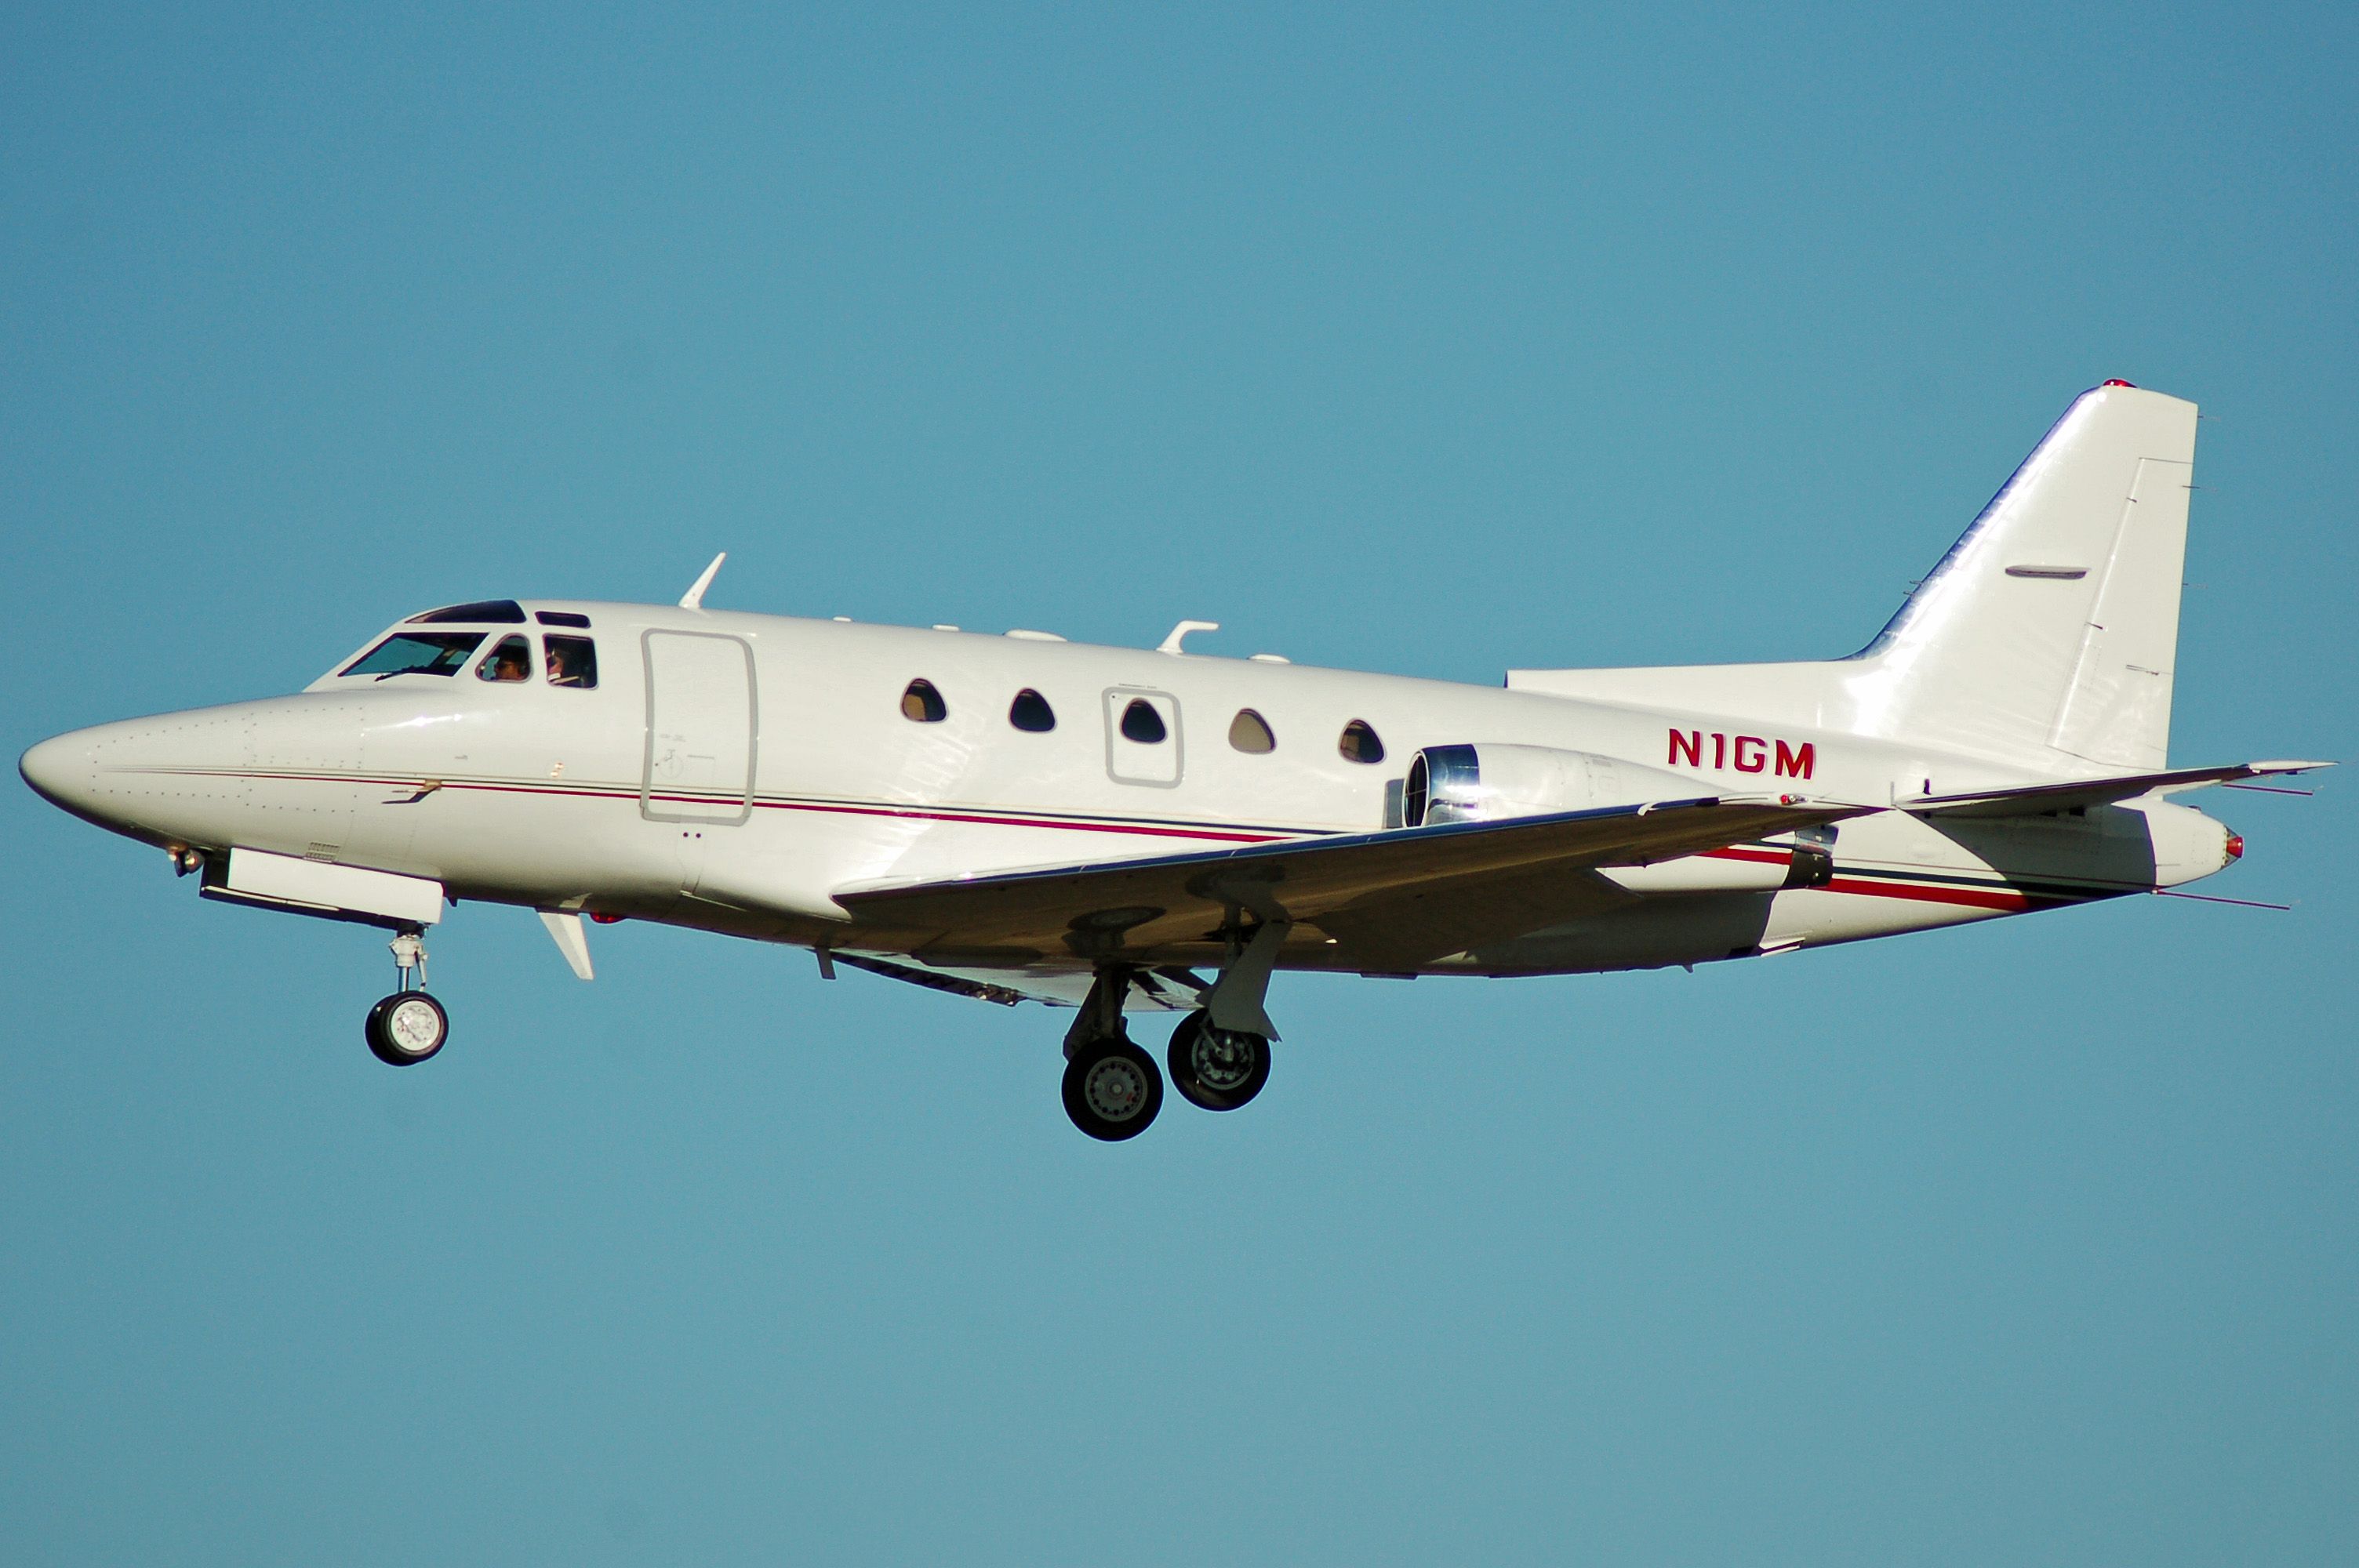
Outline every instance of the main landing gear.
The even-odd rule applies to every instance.
[[[1062,1099],[1069,1116],[1082,1131],[1103,1141],[1117,1141],[1135,1137],[1151,1124],[1159,1110],[1163,1096],[1162,1079],[1150,1055],[1125,1036],[1093,1041],[1076,1050],[1062,1076]]]
[[[389,945],[397,968],[399,989],[376,1002],[368,1014],[364,1031],[370,1050],[381,1062],[401,1067],[422,1062],[438,1054],[449,1037],[449,1019],[442,1005],[424,990],[427,955],[419,928],[404,927]]]
[[[1103,968],[1066,1040],[1062,1098],[1069,1117],[1082,1132],[1104,1141],[1125,1141],[1146,1130],[1160,1110],[1164,1083],[1152,1057],[1127,1037],[1121,1010],[1134,979],[1126,966]],[[1167,1053],[1172,1082],[1183,1098],[1201,1108],[1222,1112],[1240,1108],[1254,1098],[1267,1081],[1272,1058],[1268,1035],[1213,1025],[1209,1006],[1187,1015],[1174,1031]]]
[[[1270,1075],[1270,1040],[1260,1034],[1212,1026],[1203,1010],[1184,1018],[1171,1036],[1167,1057],[1173,1085],[1184,1098],[1204,1110],[1223,1111],[1239,1108],[1258,1095]]]

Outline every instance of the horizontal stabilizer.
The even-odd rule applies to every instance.
[[[2239,764],[2142,773],[1984,791],[1924,796],[1897,802],[1897,808],[1914,813],[1977,817],[1995,817],[2040,814],[2120,802],[2151,793],[2168,793],[2247,779],[2299,773],[2336,764],[2314,761],[2264,761]]]

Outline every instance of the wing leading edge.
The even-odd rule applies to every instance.
[[[1866,814],[1876,807],[1786,797],[1708,797],[1484,822],[1467,822],[933,882],[848,889],[836,899],[863,926],[859,946],[874,950],[889,932],[892,946],[933,966],[1000,970],[1117,957],[1146,964],[1186,964],[1220,955],[1233,933],[1264,919],[1291,920],[1290,947],[1324,946],[1354,968],[1393,968],[1436,959],[1625,902],[1631,896],[1592,873],[1596,868],[1651,863]]]

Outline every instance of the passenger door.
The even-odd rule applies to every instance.
[[[1179,699],[1167,693],[1141,688],[1117,687],[1105,690],[1103,706],[1106,735],[1108,773],[1116,782],[1172,788],[1181,781],[1184,757]]]
[[[647,720],[641,813],[652,821],[739,824],[749,818],[757,743],[757,710],[754,664],[750,648],[741,638],[715,633],[649,631],[643,637],[647,683]]]

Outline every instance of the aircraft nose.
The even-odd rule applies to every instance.
[[[94,805],[96,774],[94,756],[96,731],[86,730],[68,732],[38,742],[20,756],[19,773],[32,789],[57,806],[79,814],[87,814]]]

